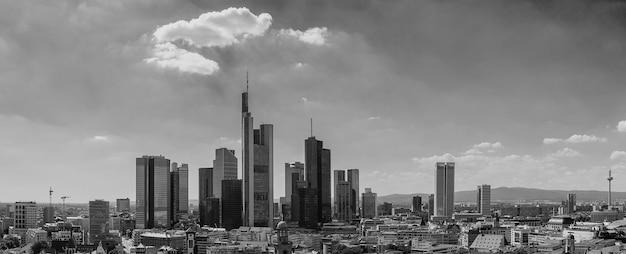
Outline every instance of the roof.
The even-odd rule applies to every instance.
[[[496,249],[500,248],[504,246],[504,235],[498,235],[482,234],[477,236],[473,243],[471,244],[470,248],[475,249]]]

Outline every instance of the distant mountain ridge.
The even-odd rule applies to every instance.
[[[566,199],[568,193],[572,193],[576,194],[577,202],[587,202],[601,200],[607,200],[608,196],[608,191],[587,190],[547,190],[528,188],[515,187],[511,188],[507,187],[491,188],[491,198],[492,202],[531,202],[535,201],[554,202],[559,202]],[[427,203],[429,194],[419,193],[413,194],[394,194],[383,196],[378,196],[378,203],[387,202],[400,205],[403,204],[411,204],[413,196],[418,195],[422,198],[422,203]],[[455,202],[476,202],[477,194],[476,190],[463,191],[455,192]],[[614,201],[626,199],[626,192],[612,192],[612,198]]]

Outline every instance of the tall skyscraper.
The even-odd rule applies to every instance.
[[[183,164],[179,167],[177,163],[171,163],[170,180],[170,185],[171,199],[170,203],[171,214],[173,222],[178,221],[181,217],[185,217],[188,212],[189,208],[188,195],[188,164]]]
[[[201,225],[207,225],[211,227],[221,227],[221,215],[220,198],[214,198],[209,198],[205,201],[205,205],[202,207],[205,213],[200,216],[201,221]],[[241,212],[238,213],[241,214]]]
[[[454,211],[454,180],[455,162],[437,162],[435,170],[435,198],[434,202],[435,208],[435,216],[451,217]]]
[[[338,186],[340,182],[342,182],[346,181],[345,171],[343,170],[333,170],[333,190],[334,194],[333,197],[334,202],[333,207],[333,216],[336,217],[338,216],[338,208],[339,204],[338,203],[339,199],[338,194],[339,196]]]
[[[95,243],[101,241],[105,239],[109,232],[109,202],[102,200],[95,200],[93,201],[89,201],[89,243]]]
[[[344,222],[351,222],[354,217],[354,214],[351,208],[352,200],[351,194],[352,190],[352,186],[350,182],[346,181],[340,181],[336,186],[336,208],[337,220]]]
[[[209,225],[208,223],[210,222],[209,215],[210,207],[211,209],[210,199],[214,197],[213,190],[214,190],[213,185],[213,168],[199,168],[199,216],[201,225]]]
[[[482,214],[483,215],[490,215],[491,211],[491,186],[485,184],[477,187],[477,205],[478,213]]]
[[[242,128],[243,164],[244,220],[244,225],[249,226],[254,226],[273,227],[273,154],[273,125],[269,124],[262,124],[259,129],[253,129],[253,118],[248,108],[248,90],[242,94]]]
[[[242,198],[242,180],[227,179],[222,181],[222,207],[221,212],[222,222],[222,226],[228,230],[238,228],[243,225],[242,208],[243,203]]]
[[[222,180],[229,179],[238,179],[237,164],[238,162],[234,150],[230,150],[226,148],[220,148],[215,150],[215,159],[213,162],[213,195],[218,198],[221,198],[221,186]]]
[[[568,193],[566,205],[567,205],[567,209],[566,214],[570,214],[575,212],[576,204],[576,194],[572,193]]]
[[[162,156],[146,156],[136,159],[136,228],[140,229],[161,228],[169,228],[172,217],[170,207],[171,196],[170,169],[170,160]]]
[[[419,195],[412,197],[412,212],[417,212],[421,211],[422,203],[422,199]]]
[[[305,140],[305,160],[306,180],[309,184],[309,188],[317,190],[318,194],[318,212],[320,216],[318,217],[321,223],[330,222],[332,218],[331,187],[331,150],[323,148],[323,142],[316,139],[316,138],[312,136]]]
[[[435,205],[434,204],[434,194],[430,194],[428,198],[428,214],[429,216],[433,216],[434,214]]]
[[[352,187],[351,196],[352,200],[351,201],[351,207],[353,214],[354,217],[359,217],[360,215],[360,202],[359,175],[359,169],[348,169],[347,172],[348,182],[350,182]]]
[[[293,163],[285,163],[285,196],[287,200],[287,203],[291,203],[291,194],[297,194],[297,181],[305,181],[304,168],[304,164],[300,162],[295,162]]]
[[[373,218],[377,217],[377,205],[376,201],[377,197],[377,194],[372,192],[370,188],[365,188],[365,192],[362,195],[362,212],[363,214],[362,218]]]
[[[126,199],[117,199],[116,202],[116,211],[119,212],[130,212],[130,199],[128,198],[124,198]]]

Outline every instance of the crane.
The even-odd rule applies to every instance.
[[[68,198],[70,198],[70,196],[62,196],[61,198],[63,201],[63,213],[65,216],[65,200]]]

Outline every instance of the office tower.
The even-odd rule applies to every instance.
[[[93,201],[89,201],[89,243],[95,243],[104,240],[106,235],[109,233],[109,202],[102,200],[95,200]]]
[[[491,189],[490,185],[484,185],[486,184],[477,187],[477,207],[478,213],[482,214],[483,215],[490,215],[491,207]]]
[[[229,179],[222,181],[222,207],[221,211],[222,221],[222,227],[229,231],[234,228],[238,228],[243,225],[242,218],[242,207],[243,203],[242,196],[243,198],[242,189],[242,180]]]
[[[128,198],[124,198],[126,199],[117,199],[116,202],[116,211],[119,212],[130,212],[130,199]]]
[[[213,190],[214,190],[213,185],[213,168],[199,168],[199,216],[201,225],[209,225],[209,212],[208,207],[210,207],[210,199],[214,197]]]
[[[340,181],[336,186],[336,196],[335,194],[336,199],[335,204],[336,202],[336,212],[338,220],[344,222],[351,222],[353,218],[354,214],[351,207],[352,201],[353,200],[351,196],[352,190],[352,186],[350,182],[346,181]]]
[[[383,204],[379,205],[378,208],[378,216],[391,215],[392,215],[393,209],[393,208],[392,204],[387,202],[383,202]]]
[[[14,223],[14,228],[18,229],[24,233],[25,233],[28,228],[37,228],[37,221],[38,215],[37,206],[35,202],[15,202]]]
[[[200,207],[204,212],[204,214],[200,213],[201,225],[206,225],[212,227],[220,227],[221,225],[220,218],[221,214],[220,203],[220,198],[212,197],[205,200],[204,205]]]
[[[215,160],[213,160],[213,193],[214,197],[221,198],[221,184],[222,180],[227,179],[238,179],[237,164],[238,162],[234,150],[230,150],[226,148],[220,148],[215,150]]]
[[[172,217],[170,207],[171,194],[170,171],[170,160],[162,156],[146,156],[136,159],[136,228],[140,229],[161,228],[169,228]]]
[[[269,124],[264,124],[260,125],[260,129],[253,129],[253,118],[251,114],[248,110],[248,89],[242,95],[242,130],[243,164],[244,219],[243,223],[247,226],[253,226],[272,227],[274,215],[273,212],[273,125]]]
[[[317,189],[309,188],[298,188],[298,196],[297,201],[291,204],[298,205],[299,227],[308,228],[313,229],[318,227],[320,219],[319,207],[319,198],[318,196],[319,192]]]
[[[287,204],[291,202],[291,195],[297,192],[297,181],[304,181],[304,164],[300,162],[296,162],[292,163],[285,163],[285,196],[287,200]]]
[[[455,163],[451,162],[437,162],[435,170],[435,197],[434,201],[435,209],[435,216],[451,217],[454,211],[454,177]]]
[[[377,194],[372,192],[370,188],[365,188],[365,192],[362,195],[362,210],[363,214],[362,218],[373,218],[377,217],[377,203],[376,205]]]
[[[434,201],[434,194],[430,194],[429,196],[428,205],[428,210],[429,214],[427,215],[432,216],[434,215],[434,206],[435,208]]]
[[[171,183],[170,188],[171,195],[170,206],[170,212],[172,217],[173,223],[177,222],[180,218],[185,217],[188,212],[189,208],[188,195],[188,164],[183,164],[179,167],[177,163],[171,163],[170,180]]]
[[[52,223],[55,221],[54,212],[54,208],[50,206],[46,207],[43,207],[43,222],[46,223]]]
[[[566,214],[570,214],[575,212],[576,198],[576,194],[572,193],[568,193],[567,200],[567,209]]]
[[[345,171],[343,170],[333,170],[333,190],[334,194],[333,197],[334,202],[333,207],[333,216],[337,218],[338,208],[339,204],[338,203],[339,198],[338,195],[338,186],[340,182],[342,182],[346,181]]]
[[[360,203],[359,198],[360,200],[359,178],[359,169],[348,169],[347,172],[348,182],[350,182],[352,187],[351,196],[352,200],[350,201],[352,202],[350,206],[354,217],[358,217],[360,214]]]
[[[422,210],[422,199],[419,195],[412,197],[412,212],[418,212]]]
[[[316,139],[316,138],[312,136],[305,140],[305,161],[306,179],[309,183],[309,188],[317,190],[318,194],[318,204],[320,204],[317,209],[319,221],[317,221],[322,223],[331,221],[332,214],[331,193],[331,153],[329,149],[323,149],[323,142]]]

